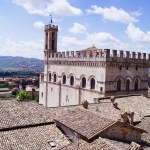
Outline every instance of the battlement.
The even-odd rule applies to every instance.
[[[50,24],[46,25],[45,26],[45,30],[52,29],[58,30],[58,26],[57,25],[53,25]]]
[[[142,62],[140,63],[146,62],[150,64],[150,54],[135,52],[126,51],[124,52],[123,50],[119,50],[119,54],[117,50],[112,50],[112,54],[110,53],[110,49],[103,49],[105,50],[100,49],[98,50],[90,50],[72,51],[60,52],[54,53],[50,53],[48,57],[49,60],[57,60],[74,61],[115,61],[119,62],[120,61],[122,62],[127,60],[127,59],[131,61],[132,60],[140,60],[137,62]]]

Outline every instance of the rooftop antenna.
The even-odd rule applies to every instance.
[[[50,24],[52,24],[53,23],[52,18],[52,13],[50,16],[51,20],[50,18]]]

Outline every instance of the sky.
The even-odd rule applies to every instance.
[[[58,25],[59,30],[58,33],[58,51],[73,51],[85,49],[94,45],[96,47],[100,49],[114,49],[118,50],[131,51],[146,53],[150,53],[150,0],[0,0],[0,56],[21,56],[25,57],[43,59],[44,41],[44,26],[50,23],[50,16],[52,13],[53,19],[53,24]]]

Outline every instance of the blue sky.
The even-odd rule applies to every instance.
[[[59,26],[58,39],[58,51],[74,51],[84,49],[90,47],[94,44],[94,46],[98,48],[103,49],[107,48],[128,51],[126,50],[145,53],[150,53],[150,4],[149,0],[89,0],[1,0],[0,3],[0,55],[5,56],[17,56],[30,57],[36,58],[43,59],[44,41],[44,25],[49,24],[50,18],[49,14],[53,14],[53,23]]]

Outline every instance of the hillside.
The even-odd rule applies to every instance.
[[[39,59],[31,58],[18,57],[6,56],[0,56],[0,70],[6,70],[4,71],[10,70],[14,70],[12,71],[19,70],[34,70],[43,71],[44,69],[44,61]]]

